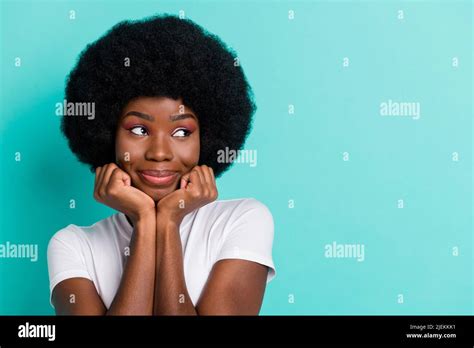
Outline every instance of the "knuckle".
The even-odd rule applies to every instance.
[[[112,170],[111,177],[116,176],[119,172],[118,168],[116,168]]]

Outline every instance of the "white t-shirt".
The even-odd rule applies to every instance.
[[[276,275],[272,255],[274,226],[272,214],[264,204],[253,198],[215,201],[195,210],[184,217],[179,229],[183,251],[184,274],[189,295],[194,305],[196,305],[214,263],[222,259],[243,259],[253,261],[268,267],[267,283]],[[84,227],[71,224],[55,233],[49,242],[47,255],[50,284],[50,295],[57,284],[68,278],[80,277],[90,279],[108,310],[118,289],[124,268],[133,228],[123,213],[117,213],[90,226]]]

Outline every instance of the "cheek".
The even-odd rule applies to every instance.
[[[125,169],[135,162],[141,156],[143,156],[143,151],[142,147],[137,145],[137,143],[127,139],[127,137],[121,136],[119,133],[117,136],[115,150],[116,157],[116,161],[120,166],[120,167]]]
[[[180,146],[175,153],[178,158],[183,165],[190,169],[198,164],[199,160],[200,150],[199,134],[196,134],[195,138],[184,146]]]

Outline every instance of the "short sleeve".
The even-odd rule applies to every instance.
[[[235,210],[232,214],[224,232],[224,236],[222,244],[214,262],[224,259],[243,259],[259,263],[268,267],[267,284],[277,275],[273,261],[272,253],[274,233],[274,224],[272,215],[269,209],[262,203],[255,199],[245,199]]]
[[[48,269],[50,285],[50,302],[52,306],[51,298],[54,287],[63,280],[76,277],[86,278],[92,280],[91,276],[87,270],[83,256],[81,254],[81,242],[72,225],[71,225],[57,232],[51,239],[48,245],[47,252]]]

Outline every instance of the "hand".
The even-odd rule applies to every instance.
[[[183,175],[180,181],[180,188],[162,198],[157,205],[157,223],[162,222],[174,222],[178,227],[182,220],[188,213],[209,203],[217,199],[218,195],[213,169],[205,165],[200,166],[195,166],[190,172]]]
[[[134,226],[139,219],[148,215],[154,216],[155,210],[155,203],[153,199],[145,193],[136,188],[131,185],[131,179],[129,175],[115,164],[111,163],[101,167],[96,168],[96,172],[94,192],[94,197],[97,201],[123,213],[130,217]]]

